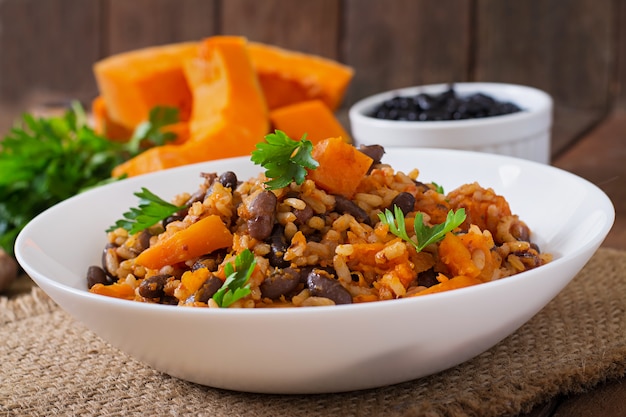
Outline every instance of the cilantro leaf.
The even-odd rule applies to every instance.
[[[417,243],[409,237],[406,230],[404,214],[398,206],[394,205],[394,211],[393,213],[388,209],[379,214],[380,221],[388,226],[391,233],[412,244],[418,252],[422,251],[425,247],[444,238],[445,234],[453,230],[462,224],[466,218],[465,210],[461,208],[454,212],[450,210],[444,223],[431,226],[424,224],[423,219],[423,215],[420,211],[416,214],[414,222],[414,229]]]
[[[291,139],[283,131],[277,130],[272,134],[265,135],[266,143],[257,143],[256,148],[252,153],[251,158],[252,162],[265,168],[265,174],[270,180],[265,183],[269,190],[282,188],[287,186],[293,181],[301,185],[304,181],[307,173],[307,169],[315,169],[320,164],[312,157],[313,143],[306,139],[306,133],[299,141]]]
[[[121,227],[133,234],[142,231],[184,208],[184,206],[177,206],[163,200],[151,192],[143,186],[141,191],[133,194],[141,199],[138,208],[130,208],[128,212],[123,213],[124,219],[117,220],[114,225],[109,227],[106,231],[109,232]]]
[[[249,249],[245,249],[244,251],[237,255],[234,262],[236,267],[234,269],[232,263],[227,263],[224,267],[226,275],[226,279],[221,288],[214,294],[212,298],[220,307],[225,308],[229,306],[238,300],[246,296],[251,292],[249,283],[247,283],[254,269],[256,262],[253,254]]]

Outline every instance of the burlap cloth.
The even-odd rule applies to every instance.
[[[581,391],[605,380],[626,375],[626,252],[601,248],[583,270],[563,292],[527,324],[495,347],[474,359],[442,373],[402,384],[364,391],[327,395],[290,396],[238,393],[193,384],[164,375],[134,360],[107,344],[61,310],[37,287],[24,294],[0,298],[0,416],[37,415],[157,415],[258,416],[478,416],[482,417],[516,415],[558,394]]]

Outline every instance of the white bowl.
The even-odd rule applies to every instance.
[[[353,105],[348,112],[354,143],[360,145],[380,144],[386,147],[421,147],[459,149],[492,153],[518,157],[544,163],[550,163],[550,150],[553,102],[551,97],[543,91],[530,87],[511,84],[470,82],[468,83],[454,83],[454,88],[458,95],[465,96],[475,93],[484,93],[500,101],[511,102],[518,105],[524,111],[500,116],[448,121],[407,121],[385,120],[368,116],[376,106],[389,99],[399,96],[413,96],[420,93],[437,94],[444,92],[449,88],[450,84],[438,84],[404,88],[385,92],[362,99]]]
[[[144,187],[167,199],[182,191],[194,191],[199,183],[199,172],[234,171],[243,179],[260,172],[246,157],[192,165],[128,179],[85,192],[50,208],[30,222],[18,237],[14,253],[25,270],[48,295],[72,316],[107,341],[133,357],[162,372],[200,384],[233,390],[270,393],[322,393],[364,389],[407,381],[447,369],[480,354],[511,334],[540,310],[577,274],[605,238],[615,219],[612,202],[599,188],[576,176],[550,166],[519,159],[481,153],[447,150],[390,148],[382,160],[403,171],[419,167],[421,181],[435,181],[447,190],[475,180],[505,196],[513,209],[529,225],[540,248],[555,255],[551,263],[515,276],[468,288],[414,298],[330,307],[273,309],[219,309],[176,307],[128,301],[88,293],[85,278],[88,265],[99,264],[105,241],[105,229],[138,201],[132,194]],[[415,320],[429,316],[433,320]]]

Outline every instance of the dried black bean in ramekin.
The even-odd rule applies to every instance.
[[[486,94],[480,92],[468,95],[459,96],[452,86],[440,94],[431,94],[421,93],[411,96],[396,96],[376,106],[369,116],[379,119],[405,121],[443,121],[484,118],[510,114],[522,111],[520,107],[511,102],[500,101]]]

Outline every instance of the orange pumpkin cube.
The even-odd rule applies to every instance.
[[[339,194],[349,198],[353,196],[359,184],[368,171],[374,160],[358,150],[353,145],[346,143],[341,137],[335,137],[326,139],[314,145],[312,156],[320,164],[315,170],[309,170],[307,177],[315,182],[319,188],[323,189],[332,194]]]

